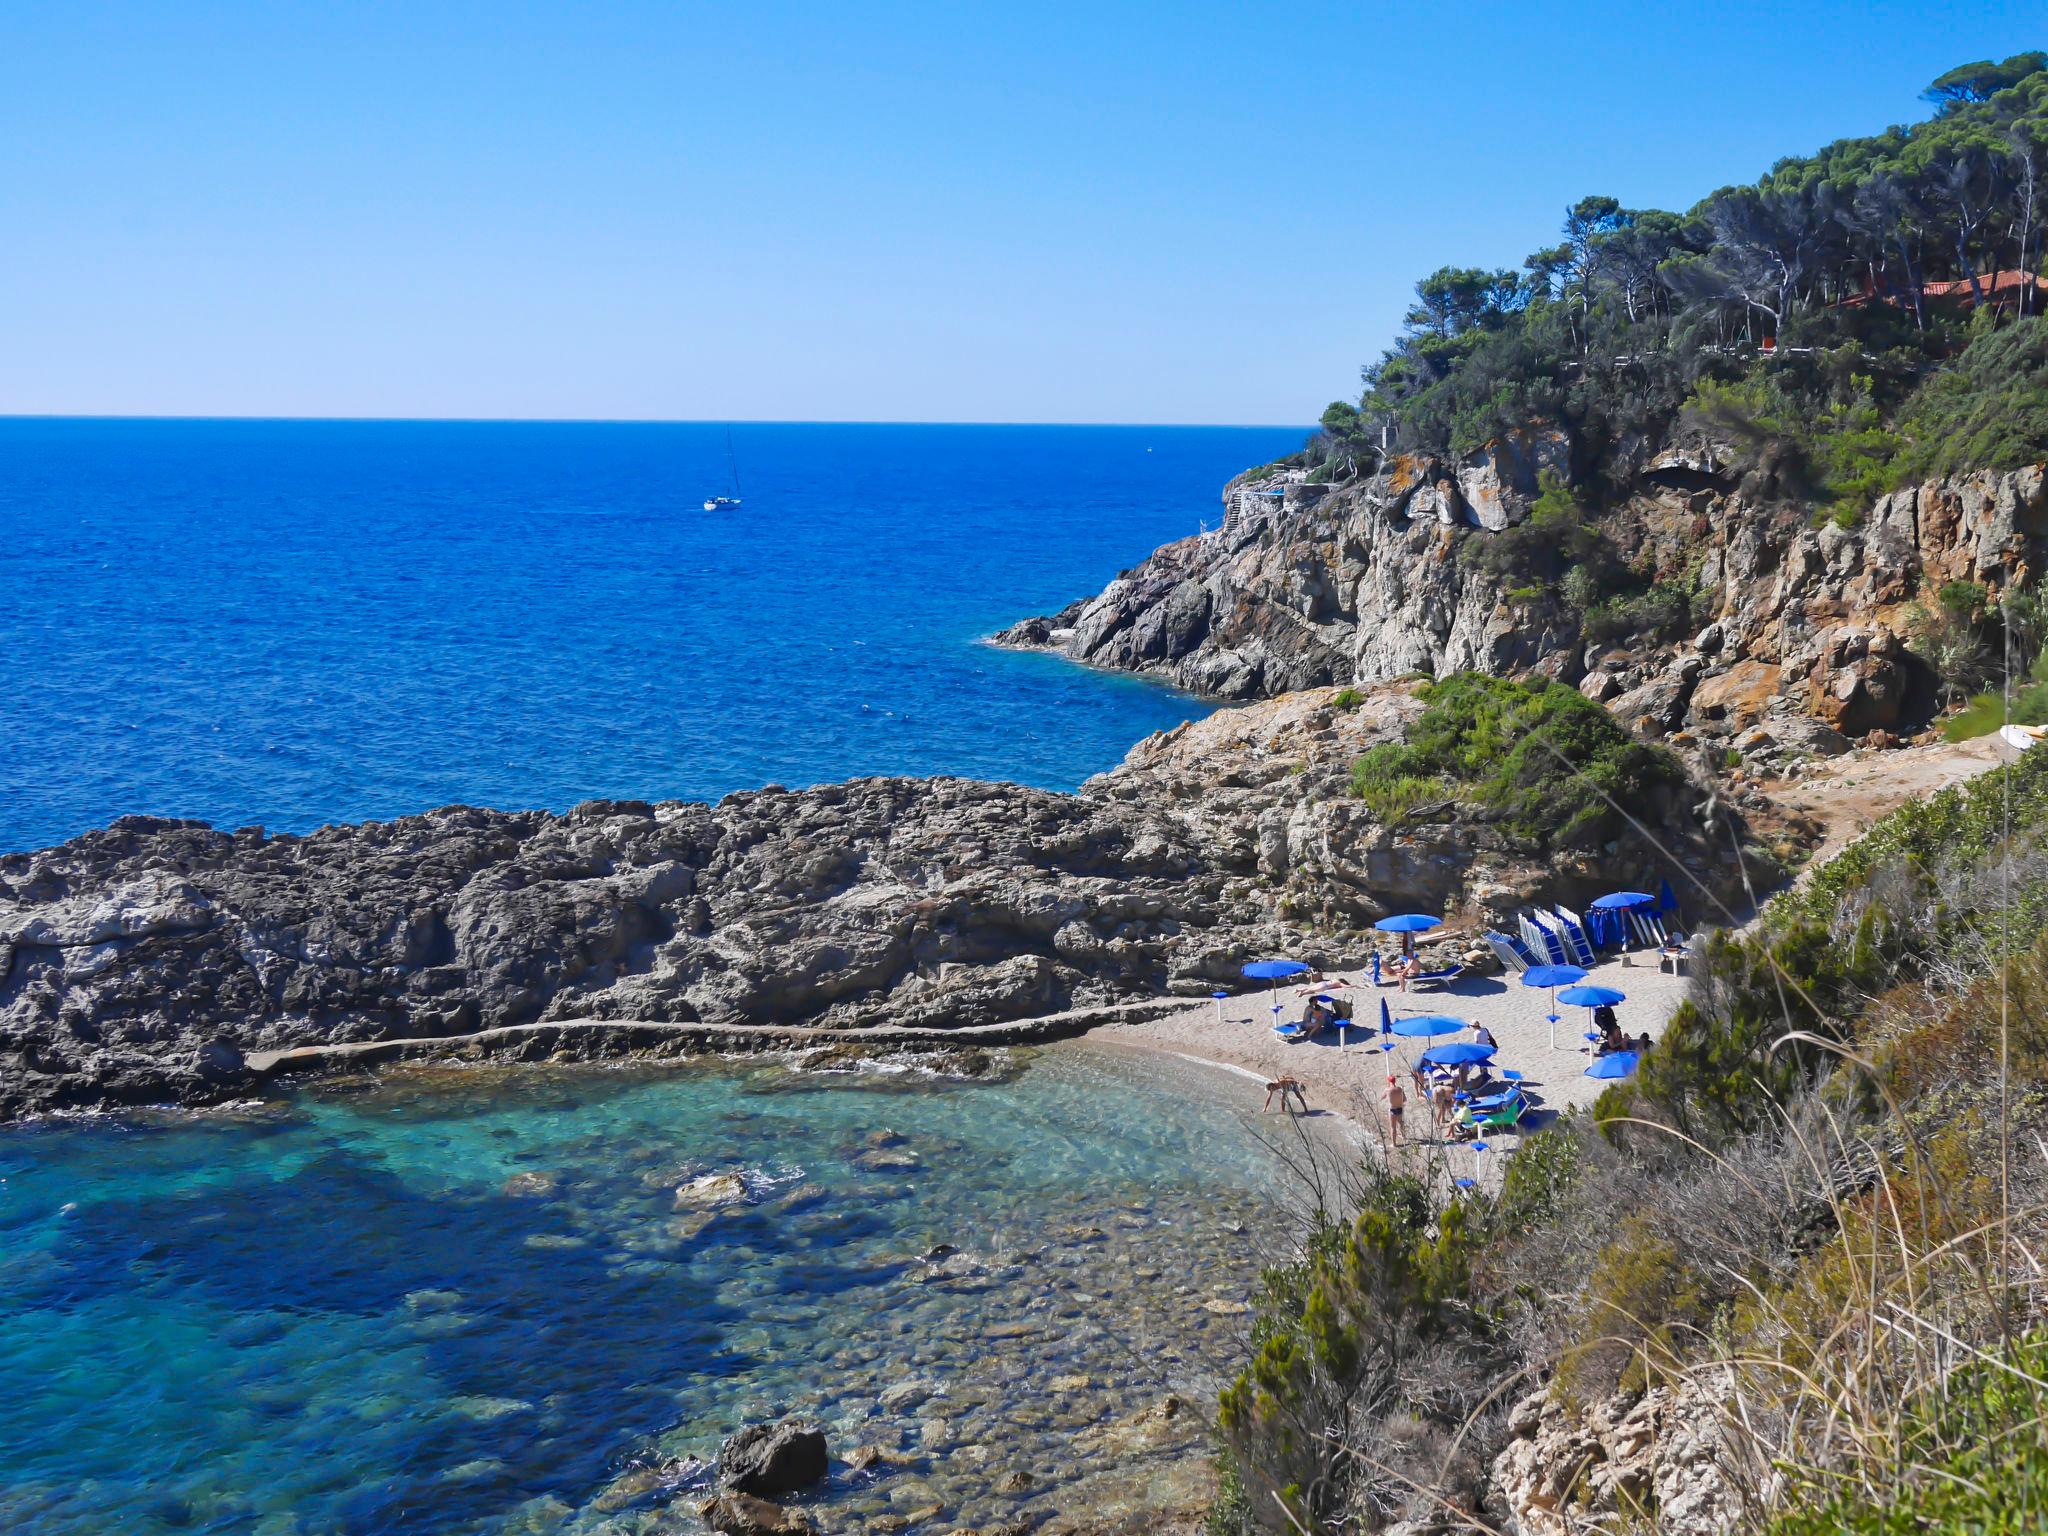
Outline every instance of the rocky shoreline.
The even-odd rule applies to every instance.
[[[1992,597],[2048,563],[2048,466],[1958,475],[1882,495],[1854,525],[1814,520],[1810,508],[1755,501],[1744,487],[1735,446],[1692,440],[1622,454],[1625,491],[1601,523],[1620,557],[1666,592],[1686,594],[1684,635],[1590,639],[1558,594],[1499,573],[1474,553],[1529,522],[1541,473],[1569,467],[1571,446],[1555,431],[1497,442],[1457,462],[1403,454],[1373,476],[1324,485],[1298,467],[1246,474],[1225,487],[1223,527],[1162,548],[1092,596],[1001,631],[996,644],[1054,652],[1084,664],[1155,676],[1203,696],[1239,701],[1286,691],[1469,670],[1494,675],[1540,674],[1577,687],[1640,731],[1721,759],[1730,749],[1763,763],[1839,754],[1858,740],[1882,746],[1924,730],[1940,702],[1932,671],[1914,649],[1915,603],[1950,582],[1976,582]]]
[[[1348,792],[1349,763],[1371,744],[1396,738],[1421,707],[1408,686],[1387,686],[1354,699],[1318,689],[1213,716],[1141,742],[1120,766],[1070,794],[953,779],[869,779],[793,792],[774,787],[707,804],[593,801],[560,815],[460,808],[291,836],[134,816],[51,849],[0,858],[0,1119],[60,1109],[222,1101],[248,1093],[280,1066],[307,1072],[387,1055],[504,1053],[526,1058],[799,1043],[802,1030],[853,1031],[877,1045],[930,1043],[878,1033],[1014,1026],[1021,1039],[1082,1032],[1100,1010],[1231,986],[1247,952],[1284,951],[1340,968],[1366,957],[1371,919],[1392,910],[1499,911],[1543,895],[1583,895],[1606,863],[1655,858],[1649,844],[1559,862],[1538,858],[1479,813],[1450,806],[1390,830]],[[1705,881],[1733,888],[1737,870],[1697,829],[1693,789],[1647,809],[1649,829]]]

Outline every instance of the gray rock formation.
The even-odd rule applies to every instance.
[[[595,1019],[710,1026],[944,1027],[997,1024],[1162,994],[1206,995],[1255,950],[1354,964],[1371,945],[1359,926],[1391,910],[1494,909],[1540,893],[1583,894],[1591,872],[1534,858],[1478,813],[1448,806],[1391,830],[1348,794],[1349,763],[1367,746],[1396,735],[1419,707],[1404,688],[1387,688],[1344,710],[1325,691],[1218,714],[1139,744],[1121,767],[1070,795],[960,780],[862,780],[795,793],[773,788],[710,804],[590,802],[561,815],[461,808],[291,837],[134,817],[52,849],[0,858],[0,1117],[60,1107],[222,1099],[251,1089],[250,1057],[295,1047],[460,1036],[508,1027]],[[1677,797],[1649,810],[1657,834],[1712,883],[1729,876]],[[1601,854],[1608,868],[1651,868],[1648,848]]]
[[[795,1492],[825,1480],[830,1466],[826,1437],[816,1426],[787,1419],[776,1424],[752,1424],[729,1437],[721,1447],[718,1461],[720,1482],[724,1487],[758,1497],[773,1497]]]
[[[1912,601],[1951,580],[1976,580],[1994,592],[2040,567],[2048,552],[2048,494],[2043,467],[1956,476],[1881,497],[1857,527],[1817,526],[1801,511],[1746,503],[1712,444],[1645,454],[1632,490],[1602,523],[1627,559],[1652,578],[1693,592],[1694,639],[1589,647],[1575,618],[1553,594],[1526,595],[1467,560],[1468,545],[1524,520],[1539,470],[1562,470],[1568,455],[1562,437],[1533,435],[1454,464],[1399,456],[1374,477],[1334,487],[1302,486],[1300,470],[1230,483],[1222,530],[1166,546],[1093,597],[1003,631],[998,643],[1050,649],[1091,664],[1159,675],[1190,691],[1228,699],[1255,699],[1305,687],[1469,670],[1504,675],[1535,671],[1578,686],[1651,734],[1729,739],[1766,719],[1813,719],[1847,736],[1917,729],[1936,703],[1927,667],[1910,652]]]
[[[1667,1536],[1717,1536],[1740,1527],[1746,1508],[1730,1469],[1737,1461],[1724,1418],[1730,1383],[1691,1380],[1675,1388],[1663,1387],[1604,1400],[1576,1413],[1542,1391],[1518,1401],[1509,1416],[1509,1442],[1494,1460],[1494,1480],[1516,1530],[1527,1536],[1587,1536],[1615,1529],[1631,1512],[1655,1510],[1656,1529]]]

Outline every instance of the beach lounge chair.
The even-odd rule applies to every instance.
[[[1476,1126],[1480,1132],[1491,1132],[1503,1130],[1519,1130],[1519,1123],[1527,1111],[1528,1105],[1526,1100],[1517,1092],[1509,1096],[1506,1102],[1496,1109],[1476,1117]]]
[[[1537,962],[1521,941],[1509,935],[1487,930],[1484,937],[1489,946],[1507,968],[1518,973],[1524,971]]]
[[[1580,915],[1560,906],[1554,909],[1564,936],[1573,954],[1573,962],[1590,970],[1596,963],[1597,959],[1594,947]]]
[[[1563,965],[1572,963],[1565,949],[1563,937],[1533,914],[1525,912],[1519,917],[1525,938],[1536,952],[1544,957],[1547,963]]]
[[[1454,964],[1431,970],[1420,972],[1409,978],[1410,989],[1423,986],[1441,986],[1457,979],[1466,970],[1463,964]]]

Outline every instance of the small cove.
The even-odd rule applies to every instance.
[[[1000,1081],[945,1081],[912,1071],[809,1074],[780,1063],[699,1061],[669,1067],[412,1069],[227,1112],[46,1122],[0,1133],[0,1369],[17,1388],[0,1407],[0,1526],[23,1533],[130,1532],[644,1532],[686,1529],[687,1481],[647,1475],[663,1458],[705,1457],[740,1423],[795,1412],[822,1422],[839,1458],[867,1445],[887,1458],[863,1473],[840,1465],[818,1501],[833,1531],[922,1512],[930,1530],[1172,1499],[1200,1486],[1213,1394],[1240,1361],[1243,1297],[1286,1233],[1284,1171],[1254,1132],[1256,1101],[1234,1077],[1158,1055],[1074,1045],[1015,1053]],[[748,1198],[713,1212],[677,1204],[678,1184],[727,1170],[741,1173]]]

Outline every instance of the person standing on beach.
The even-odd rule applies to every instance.
[[[1397,1147],[1403,1144],[1403,1116],[1406,1104],[1406,1094],[1395,1076],[1389,1075],[1387,1079],[1386,1098],[1392,1145]]]

